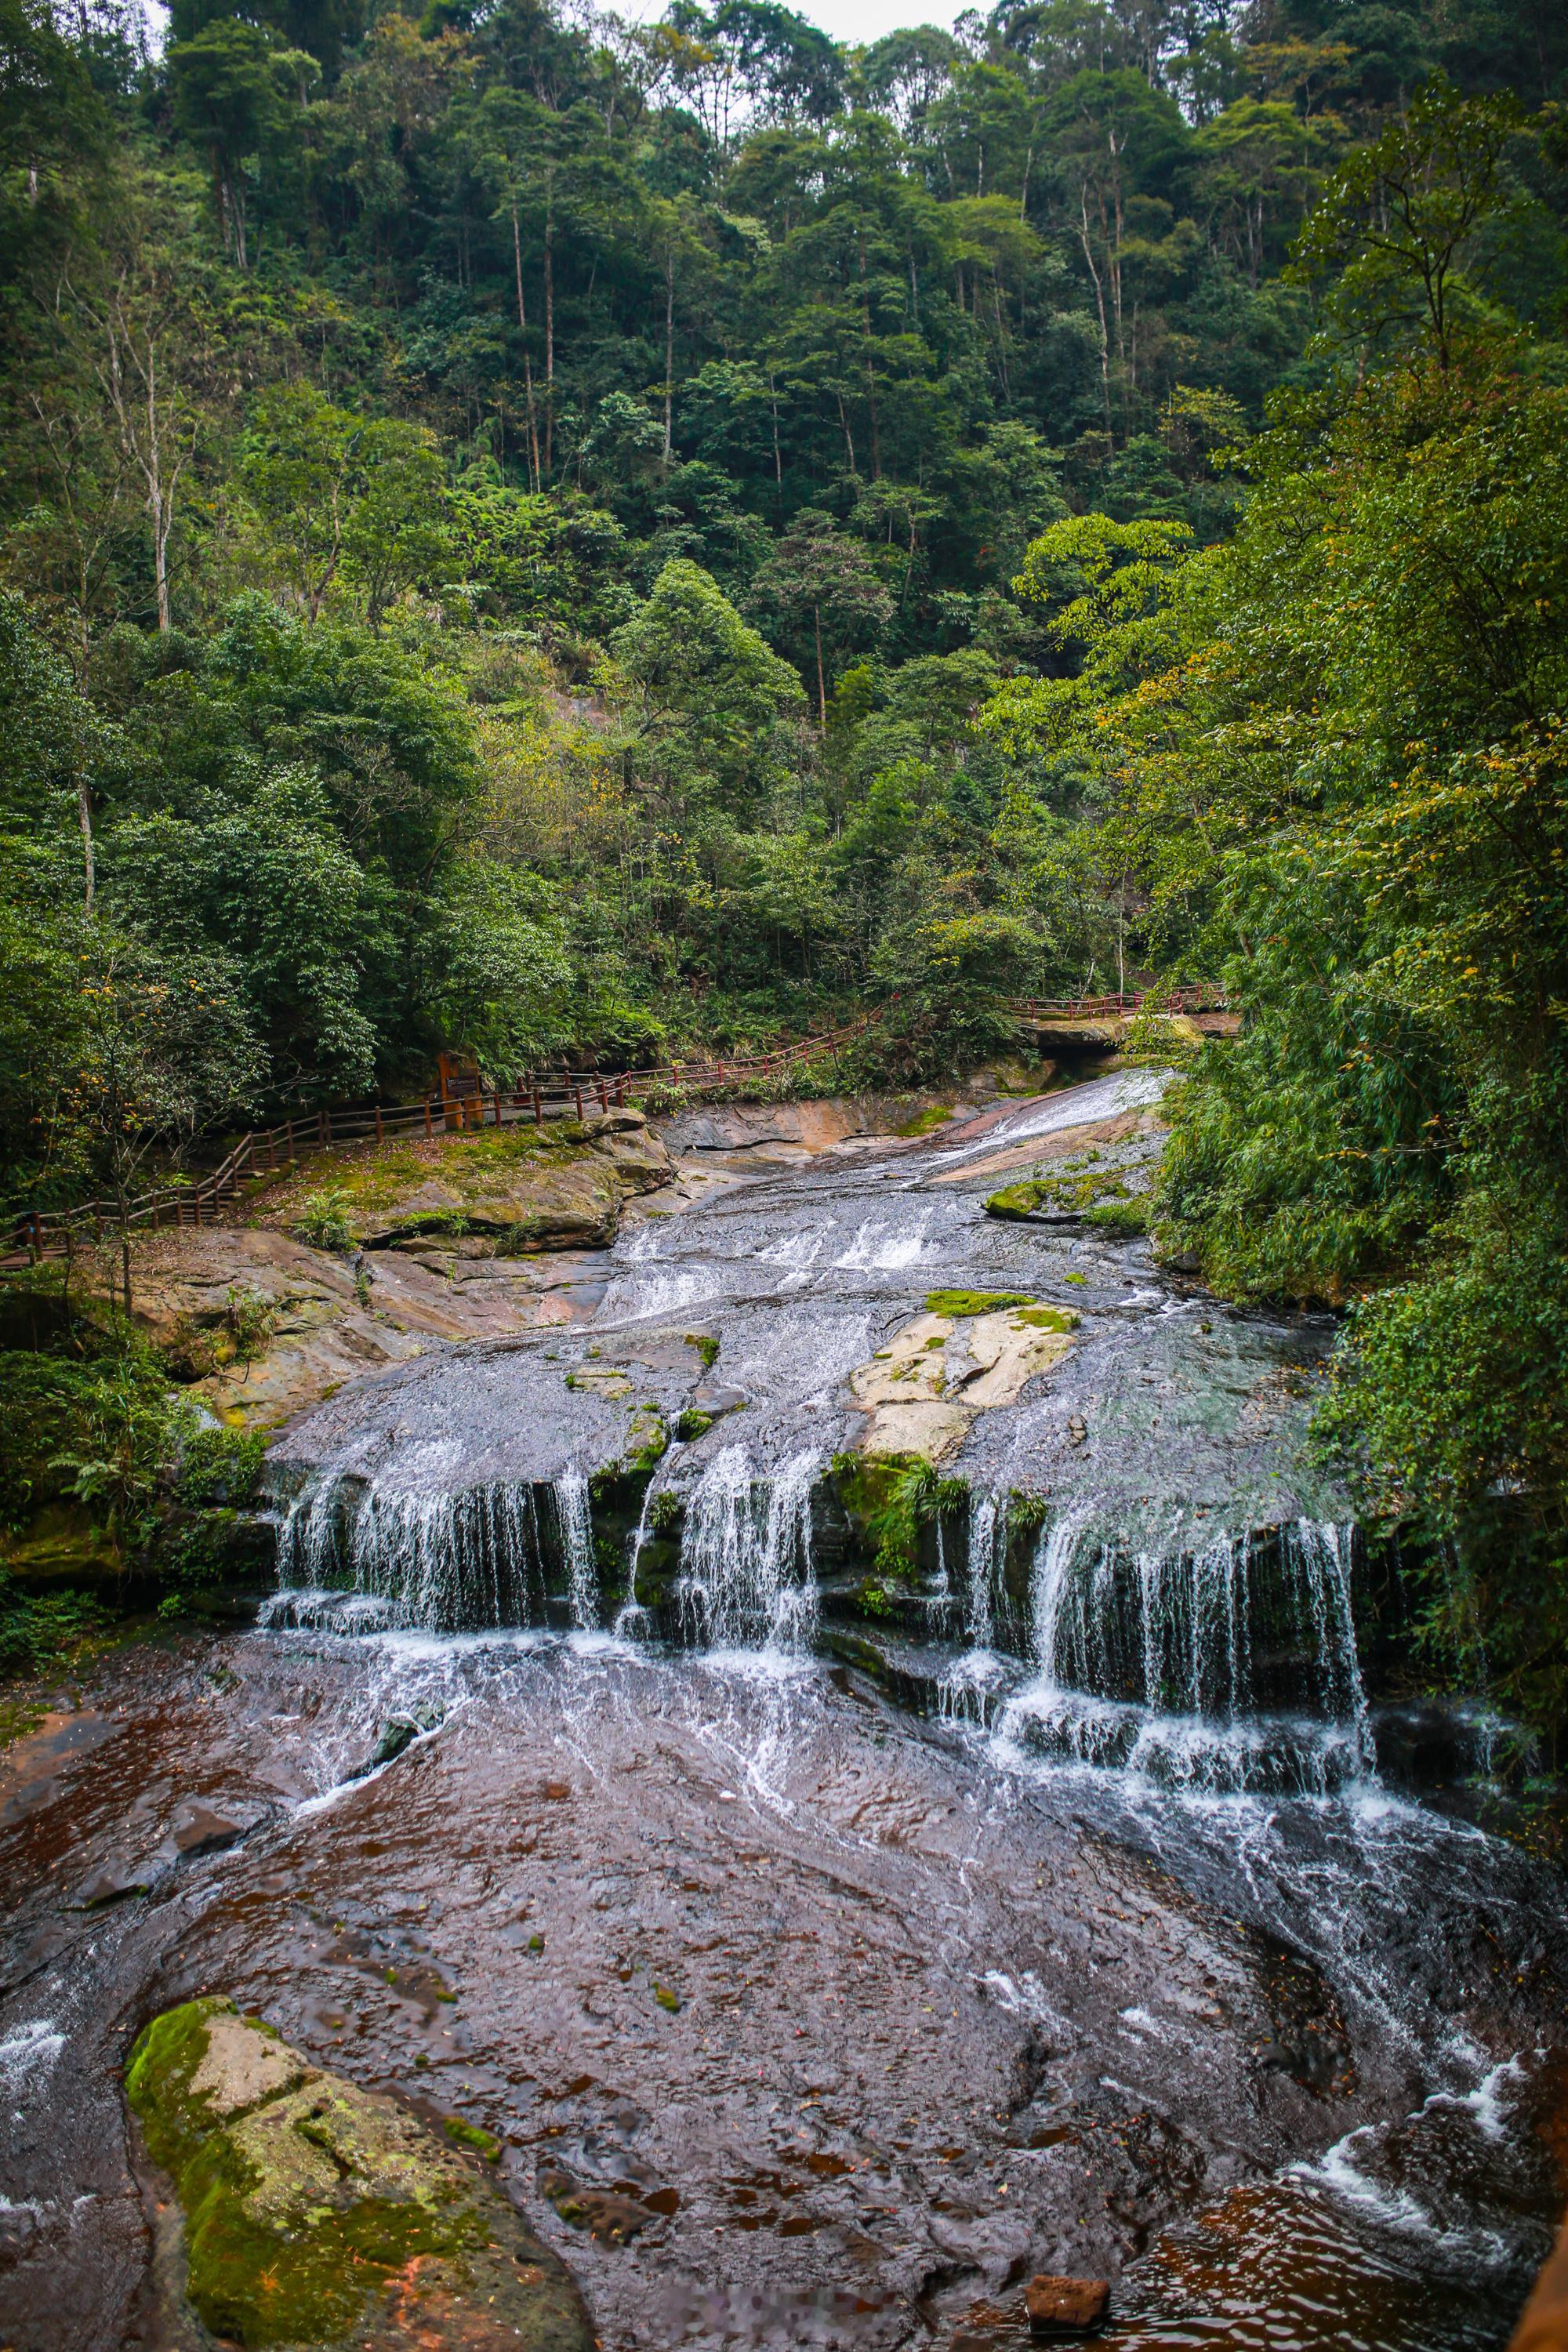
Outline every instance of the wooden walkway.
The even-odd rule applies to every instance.
[[[478,1077],[407,1104],[318,1109],[243,1135],[215,1170],[148,1189],[126,1204],[125,1224],[155,1228],[216,1223],[255,1180],[289,1166],[301,1157],[363,1141],[413,1136],[418,1138],[564,1116],[586,1117],[639,1104],[656,1093],[675,1089],[690,1096],[711,1096],[787,1069],[833,1057],[850,1041],[882,1024],[886,1005],[858,1021],[760,1055],[680,1062],[626,1072],[550,1072],[511,1089],[488,1087]],[[1150,1002],[1161,1011],[1189,1012],[1224,1007],[1224,992],[1210,986],[1060,1000],[1023,998],[1007,1006],[1019,1022],[1126,1017]],[[70,1241],[97,1241],[121,1229],[120,1204],[100,1199],[60,1212],[30,1213],[11,1226],[11,1246],[41,1256],[63,1253]]]

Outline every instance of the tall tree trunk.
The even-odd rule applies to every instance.
[[[873,479],[881,479],[879,420],[876,393],[873,351],[874,340],[869,310],[864,238],[862,235],[858,241],[859,275],[862,286],[863,361],[867,383]]]
[[[537,493],[540,488],[540,456],[531,360],[526,345],[527,325],[518,208],[514,203],[510,212],[514,257],[515,288],[520,330],[524,338],[524,359],[529,449],[533,490]]]
[[[552,255],[553,244],[552,185],[547,202],[544,245],[545,351],[546,370],[544,476],[548,479],[552,472],[553,390],[554,375],[554,300]]]
[[[672,457],[673,344],[673,302],[674,257],[672,244],[666,252],[666,308],[663,463],[668,469]]]
[[[1087,210],[1087,186],[1080,193],[1080,236],[1086,261],[1095,289],[1100,333],[1103,401],[1108,436],[1111,432],[1111,414],[1109,383],[1109,344],[1108,325],[1102,282],[1094,257]]]
[[[83,842],[84,911],[90,919],[94,909],[95,886],[95,848],[89,790],[85,777],[79,772],[77,780],[77,797],[79,822]]]
[[[813,605],[816,667],[819,701],[819,725],[822,731],[826,730],[826,702],[825,674],[819,606]]]
[[[145,374],[147,425],[147,460],[145,468],[149,489],[149,507],[153,531],[157,618],[159,634],[166,633],[173,627],[167,572],[167,548],[172,522],[172,493],[165,495],[156,393],[156,348],[150,340]]]
[[[776,490],[782,510],[782,457],[779,440],[776,380],[773,371],[770,369],[769,379],[773,449],[774,458]]]

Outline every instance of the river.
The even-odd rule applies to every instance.
[[[127,2042],[148,2014],[189,1993],[221,1990],[344,2073],[496,2133],[506,2182],[580,2276],[605,2347],[1022,2345],[1020,2282],[1040,2269],[1112,2280],[1111,2346],[1431,2352],[1502,2346],[1556,2218],[1568,1925],[1561,1875],[1390,1776],[1387,1717],[1357,1650],[1357,1533],[1300,1448],[1322,1322],[1235,1313],[1104,1230],[999,1223],[981,1203],[1037,1150],[1071,1149],[1103,1171],[1146,1166],[1159,1080],[1134,1076],[990,1112],[928,1139],[865,1141],[792,1164],[716,1148],[696,1203],[638,1216],[575,1288],[573,1321],[518,1340],[443,1350],[334,1397],[275,1448],[280,1587],[249,1630],[128,1650],[98,1668],[79,1706],[12,1751],[0,1807],[0,1864],[9,1893],[0,2021],[0,2319],[20,2352],[195,2343],[173,2310],[118,2086]],[[844,1461],[871,1427],[928,1437],[945,1486],[896,1579],[857,1559]]]

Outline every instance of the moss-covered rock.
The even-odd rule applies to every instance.
[[[931,1314],[950,1318],[976,1318],[997,1311],[1031,1306],[1035,1303],[1030,1295],[1015,1292],[984,1292],[958,1289],[939,1289],[927,1294],[926,1307]]]
[[[355,2347],[355,2352],[495,2351],[521,2345],[533,2352],[590,2352],[594,2334],[571,2276],[556,2256],[534,2237],[497,2186],[397,2104],[316,2067],[258,2019],[240,2017],[231,2000],[209,1997],[168,2011],[144,2029],[132,2053],[125,2084],[153,2159],[172,2177],[184,2220],[187,2296],[198,2320],[215,2335],[243,2347]]]

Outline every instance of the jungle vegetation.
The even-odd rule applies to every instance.
[[[1184,1076],[1156,1228],[1226,1293],[1348,1309],[1322,1431],[1373,1517],[1420,1536],[1420,1633],[1543,1723],[1568,1712],[1568,902],[1564,896],[1568,580],[1568,24],[1550,0],[1021,0],[845,49],[776,0],[676,0],[654,24],[533,0],[174,0],[157,55],[129,0],[0,0],[0,1206],[52,1205],[250,1117],[418,1086],[442,1046],[506,1080],[557,1054],[623,1063],[700,1043],[743,1049],[897,996],[876,1051],[904,1078],[1004,1045],[1009,993],[1223,977],[1246,1028]]]

